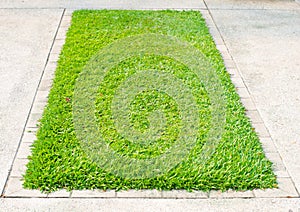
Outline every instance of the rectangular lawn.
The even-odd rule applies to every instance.
[[[44,111],[25,176],[24,187],[48,192],[64,188],[68,190],[77,189],[153,189],[164,190],[179,189],[208,191],[213,189],[224,190],[230,189],[241,190],[260,188],[273,188],[277,185],[271,162],[266,159],[257,135],[253,129],[227,72],[220,54],[216,48],[205,22],[200,13],[196,11],[153,11],[81,10],[73,13],[71,26],[67,34],[66,42],[61,52],[52,88],[49,95],[48,104]],[[184,52],[185,48],[179,46],[165,55],[144,52],[139,55],[129,55],[107,69],[105,76],[100,76],[98,85],[87,85],[97,90],[97,95],[92,98],[94,103],[93,110],[95,121],[106,145],[116,153],[137,160],[143,160],[158,157],[168,151],[180,136],[180,130],[187,126],[182,120],[181,105],[167,92],[162,92],[158,89],[149,89],[136,94],[129,105],[128,126],[117,126],[113,118],[112,104],[117,95],[120,100],[124,95],[118,93],[132,88],[126,88],[126,83],[131,86],[142,86],[143,79],[134,76],[138,73],[149,77],[149,73],[157,72],[162,74],[157,84],[167,76],[171,75],[186,86],[195,100],[197,107],[197,123],[191,123],[197,127],[197,131],[191,135],[196,137],[195,144],[185,157],[173,157],[171,161],[178,162],[167,171],[157,176],[132,178],[116,174],[121,170],[110,170],[100,165],[102,161],[94,160],[100,150],[95,147],[93,154],[87,150],[76,134],[74,120],[74,106],[77,102],[74,93],[76,81],[89,66],[97,61],[99,69],[111,62],[101,63],[105,56],[101,51],[111,46],[110,52],[113,57],[125,51],[121,40],[132,36],[131,46],[135,44],[135,36],[144,37],[145,44],[149,35],[169,36],[189,45],[201,52],[214,70],[224,92],[225,105],[224,124],[222,135],[211,156],[203,161],[201,154],[215,120],[211,105],[212,101],[204,83],[193,72],[188,65],[167,55]],[[161,122],[156,120],[163,116],[165,121],[156,136],[146,132],[160,127]],[[147,138],[141,141],[133,141],[136,131]],[[170,91],[181,89],[174,80],[169,86]],[[148,118],[157,110],[162,111],[153,118]],[[188,60],[194,56],[184,55]],[[125,102],[116,105],[125,106]]]

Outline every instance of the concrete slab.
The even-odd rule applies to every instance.
[[[300,130],[300,99],[299,95],[300,91],[300,51],[300,15],[299,4],[291,3],[295,6],[295,10],[211,10],[213,18],[218,27],[233,58],[256,105],[270,134],[273,139],[298,191],[300,190]],[[285,3],[273,5],[279,7],[284,6]],[[220,7],[227,4],[219,3]]]
[[[0,2],[0,8],[57,8],[80,9],[86,8],[97,9],[101,8],[112,9],[167,9],[165,8],[174,9],[195,9],[206,8],[202,0],[191,0],[187,1],[183,0],[163,0],[165,1],[157,0],[132,0],[130,1],[118,0],[60,0],[47,1],[41,0],[29,1],[31,0],[5,0]]]
[[[77,199],[55,198],[48,199],[46,198],[29,198],[25,199],[15,198],[7,198],[3,199],[0,199],[0,207],[5,211],[52,211],[123,211],[137,212],[144,211],[202,211],[276,211],[281,212],[292,211],[296,212],[299,211],[300,205],[299,199],[291,198],[271,199],[273,198],[261,199],[185,199],[110,199],[96,199],[92,198],[88,199]]]
[[[299,8],[297,4],[294,0],[250,0],[244,1],[238,0],[204,0],[208,7],[213,10],[220,10],[218,9],[227,10],[265,10],[269,9],[276,10],[299,10]]]
[[[20,137],[20,133],[18,129],[0,129],[0,160],[1,158],[0,167],[0,193],[1,193],[7,179],[7,176],[12,164],[12,159],[14,158],[15,152],[18,146],[18,144]]]
[[[0,192],[1,194],[14,157],[15,152],[19,143],[35,93],[40,78],[56,31],[63,11],[62,9],[50,10],[20,10],[0,9],[0,92],[0,156],[1,160],[0,167]]]

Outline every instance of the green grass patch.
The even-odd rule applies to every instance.
[[[228,190],[226,189],[243,190],[261,188],[276,188],[276,179],[271,167],[271,162],[266,159],[257,135],[253,129],[228,74],[225,69],[222,58],[217,50],[203,18],[197,11],[118,11],[108,10],[94,11],[82,10],[73,13],[72,23],[67,35],[66,42],[60,55],[53,85],[49,95],[48,104],[44,111],[39,128],[25,176],[24,186],[28,188],[37,189],[48,192],[63,188],[68,190],[77,189],[157,189],[162,190],[179,189],[208,191],[213,189]],[[78,140],[75,133],[72,112],[72,103],[76,79],[87,63],[98,51],[117,40],[127,37],[146,33],[153,33],[175,37],[190,44],[201,51],[209,60],[216,71],[225,92],[226,100],[226,122],[223,136],[212,157],[201,168],[196,161],[207,138],[206,135],[210,128],[211,111],[209,109],[210,99],[203,85],[186,65],[169,57],[153,55],[134,56],[122,61],[111,69],[105,77],[98,89],[98,95],[95,102],[95,115],[100,131],[110,148],[119,153],[134,158],[142,159],[155,157],[164,153],[176,141],[181,125],[181,118],[177,103],[167,94],[153,90],[138,93],[130,105],[130,120],[133,127],[140,132],[146,132],[151,124],[147,118],[151,112],[160,109],[164,114],[166,122],[165,130],[157,140],[143,143],[134,143],[123,137],[115,129],[110,107],[115,91],[122,83],[127,78],[135,74],[137,70],[154,70],[167,72],[175,76],[188,86],[196,100],[199,110],[200,123],[196,146],[192,149],[189,155],[167,173],[153,178],[145,179],[127,179],[108,173],[90,159]]]

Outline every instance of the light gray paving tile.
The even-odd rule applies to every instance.
[[[45,71],[43,76],[42,80],[52,80],[52,84],[53,82],[53,80],[55,75],[55,71],[56,69],[51,70],[53,71]],[[50,90],[44,90],[46,92],[47,92],[48,95],[49,91]],[[44,91],[42,89],[42,87],[41,90],[38,91]]]
[[[60,54],[62,48],[64,44],[64,40],[55,40],[54,44],[51,50],[51,53],[54,54]]]
[[[65,41],[66,39],[66,33],[61,33],[56,36],[56,40],[61,40]]]
[[[223,43],[221,44],[216,44],[217,49],[219,50],[222,57],[224,61],[230,61],[231,59],[232,63],[234,63],[229,53],[225,44]],[[222,42],[221,40],[220,42]]]
[[[45,73],[49,73],[50,74],[51,73],[52,75],[55,71],[57,66],[57,61],[48,61],[48,62],[45,69],[44,74],[45,76]],[[44,79],[44,76],[43,77]]]
[[[256,110],[256,107],[254,103],[251,98],[241,98],[241,101],[245,108],[245,109],[249,111],[250,110]]]
[[[229,59],[224,59],[224,64],[227,69],[236,68],[236,66],[234,62],[230,59],[228,60]]]
[[[260,139],[263,149],[265,153],[277,153],[278,151],[271,137],[264,137],[260,138]]]
[[[70,21],[66,20],[62,20],[61,25],[61,27],[68,28],[70,27],[71,23]]]
[[[72,19],[72,14],[66,14],[66,12],[62,19],[62,23],[70,23]]]
[[[111,197],[109,198],[116,197],[116,192],[113,190],[101,191],[103,190],[73,190],[71,196],[73,198],[106,198]]]
[[[254,193],[255,197],[264,197],[268,198],[277,197],[299,197],[299,195],[296,190],[292,181],[290,178],[277,178],[277,180],[279,188],[277,189],[272,189],[258,190],[254,190]]]
[[[216,47],[223,55],[223,52],[227,53],[227,47],[223,44],[217,44]],[[229,58],[228,58],[229,60],[231,59]]]
[[[35,135],[38,129],[38,127],[25,127],[25,132],[30,133],[34,133]]]
[[[49,91],[52,86],[53,82],[53,80],[51,79],[44,79],[44,77],[41,81],[40,85],[39,86],[39,91]]]
[[[220,191],[216,191],[212,190],[214,191],[210,191],[209,196],[211,198],[218,198],[216,199],[223,198],[253,198],[254,196],[254,195],[253,191],[237,191],[229,190],[224,192]]]
[[[162,191],[162,197],[165,198],[180,198],[184,199],[191,198],[196,198],[203,199],[208,198],[208,193],[206,192],[198,191],[194,191],[190,192],[183,190],[173,190],[169,191]]]
[[[221,37],[217,29],[213,26],[211,26],[210,28],[209,26],[209,31],[212,37],[215,38],[217,38],[215,39],[221,41]],[[217,44],[224,45],[224,43],[222,42],[218,43],[214,43]]]
[[[265,123],[252,123],[252,127],[253,126],[255,130],[258,134],[260,137],[270,137],[270,135],[267,129],[264,124]]]
[[[232,81],[236,88],[245,88],[246,87],[243,81],[240,77],[231,77],[231,81]]]
[[[213,34],[211,34],[213,38],[215,44],[218,45],[223,45],[224,43],[222,38],[220,37],[222,36],[218,36],[215,32],[214,36]],[[224,55],[222,52],[222,56],[225,60],[226,57],[226,59],[230,59],[232,57],[228,54]]]
[[[21,178],[22,176],[23,175],[24,175],[27,168],[26,166],[29,160],[27,159],[21,159],[17,158],[14,162],[10,176],[11,177],[17,177]]]
[[[36,139],[36,134],[34,132],[30,133],[26,131],[25,130],[22,140],[22,142],[27,143],[33,143]]]
[[[49,62],[57,62],[59,58],[59,53],[50,53],[49,60]]]
[[[250,98],[250,96],[248,90],[245,88],[236,88],[238,95],[239,93],[240,98]]]
[[[273,163],[273,169],[277,171],[284,171],[286,170],[282,160],[278,152],[268,152],[264,154],[266,155],[265,156]]]
[[[23,189],[22,183],[24,182],[19,178],[10,177],[7,183],[4,195],[6,197],[44,197],[48,196],[44,193],[42,193],[38,190],[33,190]]]
[[[277,178],[290,178],[290,176],[288,172],[286,171],[288,170],[273,170],[275,175],[276,175]]]
[[[31,113],[43,113],[44,109],[47,104],[46,102],[36,102],[36,100],[33,104],[31,111]]]
[[[162,197],[162,192],[157,190],[130,190],[126,191],[120,191],[116,192],[116,196],[118,197],[133,198],[158,198]]]
[[[29,116],[29,118],[26,126],[29,127],[37,127],[38,124],[41,117],[42,117],[42,113],[31,113]]]
[[[231,76],[232,77],[241,77],[240,74],[236,68],[228,68],[226,69],[227,71]]]
[[[65,16],[71,16],[71,18],[74,11],[74,9],[69,9],[68,7],[65,11],[64,17]]]
[[[66,38],[66,34],[68,29],[68,27],[60,27],[57,33],[56,38],[56,39],[60,40],[64,40]]]
[[[42,91],[38,90],[35,98],[35,102],[38,102],[47,103],[49,91]]]
[[[21,142],[20,146],[17,153],[17,158],[20,159],[27,159],[30,154],[31,156],[31,145],[32,145],[31,143]]]
[[[263,123],[263,121],[260,115],[257,110],[249,110],[245,112],[247,113],[246,114],[250,119],[252,123]]]
[[[53,192],[52,192],[47,195],[47,197],[52,198],[67,198],[71,196],[71,192],[69,192],[64,189],[60,190],[57,191]]]

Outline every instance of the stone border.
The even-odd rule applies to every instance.
[[[262,190],[256,189],[252,191],[238,191],[229,190],[225,192],[217,191],[204,192],[198,191],[188,192],[184,190],[161,191],[155,190],[137,190],[119,191],[109,190],[105,191],[97,190],[74,190],[70,192],[65,190],[61,190],[48,194],[42,193],[38,190],[30,190],[22,188],[22,176],[25,172],[28,161],[27,157],[31,154],[31,146],[36,138],[37,125],[38,121],[42,116],[43,110],[47,103],[47,97],[51,88],[56,66],[60,51],[65,41],[67,29],[69,28],[71,21],[71,17],[72,11],[64,11],[63,15],[50,52],[46,66],[35,97],[20,145],[5,187],[4,197],[9,198],[23,197],[56,198],[147,198],[192,199],[205,199],[209,198],[213,199],[236,198],[271,198],[300,197],[290,176],[285,167],[274,143],[252,99],[247,87],[244,82],[243,78],[230,54],[216,25],[209,11],[210,10],[199,10],[205,19],[208,27],[217,47],[223,58],[226,68],[246,110],[246,114],[250,119],[252,124],[259,136],[264,151],[266,156],[273,164],[273,170],[277,177],[279,188]]]

